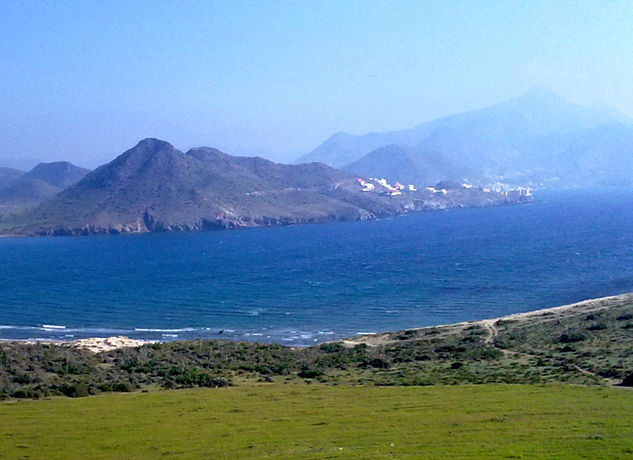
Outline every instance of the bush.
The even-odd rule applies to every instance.
[[[82,382],[72,384],[68,384],[64,383],[59,386],[58,390],[66,396],[71,397],[84,397],[90,394],[88,386]]]
[[[135,387],[131,383],[127,382],[109,382],[99,386],[98,389],[103,392],[129,392],[134,391]]]
[[[603,323],[596,323],[587,327],[587,330],[592,331],[603,330],[607,329],[607,325]]]
[[[561,343],[571,343],[578,342],[586,340],[586,336],[584,334],[580,333],[573,333],[569,332],[571,333],[564,333],[559,337],[558,341]]]
[[[389,368],[389,363],[386,361],[382,359],[378,358],[374,358],[368,362],[368,365],[374,368],[378,368],[383,369]]]
[[[32,380],[31,377],[25,374],[20,374],[22,375],[16,375],[13,379],[14,382],[20,384],[27,384],[31,383]]]
[[[455,346],[451,345],[444,345],[437,347],[434,351],[437,353],[443,353],[443,352],[447,353],[451,353],[457,351],[457,349]]]
[[[625,377],[620,385],[622,386],[633,387],[633,374],[630,374]]]
[[[319,349],[327,353],[338,353],[344,350],[344,348],[342,344],[338,343],[325,343],[321,345],[320,345]]]
[[[303,365],[301,369],[298,373],[298,376],[302,378],[315,378],[321,376],[323,373],[320,369],[316,368],[312,368],[305,365]]]

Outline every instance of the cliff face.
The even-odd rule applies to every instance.
[[[363,192],[355,177],[319,163],[292,165],[277,164],[260,158],[233,157],[207,147],[198,148],[182,153],[166,142],[154,139],[146,139],[111,162],[97,169],[53,198],[21,217],[21,222],[13,226],[10,233],[38,235],[65,235],[161,231],[184,231],[311,223],[339,220],[361,220],[422,210],[439,209],[458,206],[484,206],[520,202],[526,199],[470,189],[450,190],[446,193],[406,192],[398,196],[390,196],[377,191]]]

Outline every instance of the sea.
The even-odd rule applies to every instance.
[[[0,339],[62,340],[119,335],[148,340],[227,339],[305,346],[350,336],[496,317],[633,291],[633,189],[604,189],[537,192],[532,204],[419,213],[383,220],[193,233],[162,233],[81,237],[0,238]]]

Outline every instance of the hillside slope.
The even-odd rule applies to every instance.
[[[16,179],[24,174],[26,172],[11,168],[0,168],[0,190],[4,189],[12,183]]]
[[[434,185],[442,181],[452,181],[461,183],[475,176],[470,171],[459,164],[451,160],[444,155],[432,152],[422,152],[413,148],[403,147],[396,145],[388,145],[372,151],[358,160],[341,169],[365,177],[385,178],[392,183],[396,181],[407,184],[413,184],[419,187]]]

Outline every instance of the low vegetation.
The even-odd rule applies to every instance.
[[[572,308],[545,310],[532,315],[375,335],[360,337],[298,349],[278,345],[221,341],[191,341],[148,344],[138,348],[126,348],[96,354],[83,349],[44,343],[31,344],[8,342],[0,343],[0,398],[37,398],[56,395],[75,397],[108,392],[130,392],[138,390],[236,386],[251,383],[305,383],[340,385],[414,386],[442,384],[526,383],[570,383],[590,385],[609,385],[630,382],[633,364],[633,294],[586,302]]]

